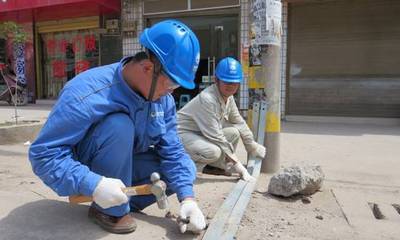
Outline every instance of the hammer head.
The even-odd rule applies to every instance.
[[[156,197],[158,207],[161,209],[166,209],[169,207],[168,200],[166,193],[166,189],[167,187],[165,182],[160,179],[160,175],[156,172],[151,175],[151,179],[152,183],[151,190],[152,194]]]

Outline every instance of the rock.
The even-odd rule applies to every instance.
[[[321,215],[317,215],[316,218],[320,220],[323,220],[323,216]]]
[[[309,195],[314,193],[321,188],[325,176],[320,166],[293,166],[284,169],[278,173],[273,176],[270,181],[268,188],[268,193],[279,196],[288,197],[297,194]]]
[[[301,199],[302,203],[306,204],[310,204],[311,202],[311,200],[307,197],[303,196]]]

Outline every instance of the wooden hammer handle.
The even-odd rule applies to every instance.
[[[69,202],[73,204],[76,204],[88,202],[92,202],[93,200],[94,199],[90,196],[78,195],[72,195],[74,196],[69,196]]]
[[[142,185],[124,188],[121,190],[129,196],[140,195],[148,195],[152,194],[151,189],[151,185],[149,184],[144,184]],[[81,203],[92,202],[93,200],[92,196],[76,195],[72,195],[74,196],[69,196],[69,202],[73,204],[77,204]]]

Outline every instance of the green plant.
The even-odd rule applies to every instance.
[[[0,23],[0,37],[4,38],[8,38],[9,37],[13,39],[14,43],[25,43],[28,39],[28,35],[26,31],[24,31],[23,27],[22,27],[16,23],[11,21],[6,21],[8,22],[4,22]]]

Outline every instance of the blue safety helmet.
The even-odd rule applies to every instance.
[[[200,57],[200,51],[199,42],[196,36],[186,25],[179,21],[175,20],[166,20],[158,23],[149,28],[146,28],[140,36],[140,43],[155,54],[162,65],[167,74],[181,86],[188,89],[193,89],[195,86],[194,80],[196,72],[198,68]]]
[[[241,83],[243,78],[242,66],[241,65],[238,61],[231,57],[226,57],[219,62],[216,68],[216,75],[219,80],[230,83]]]

